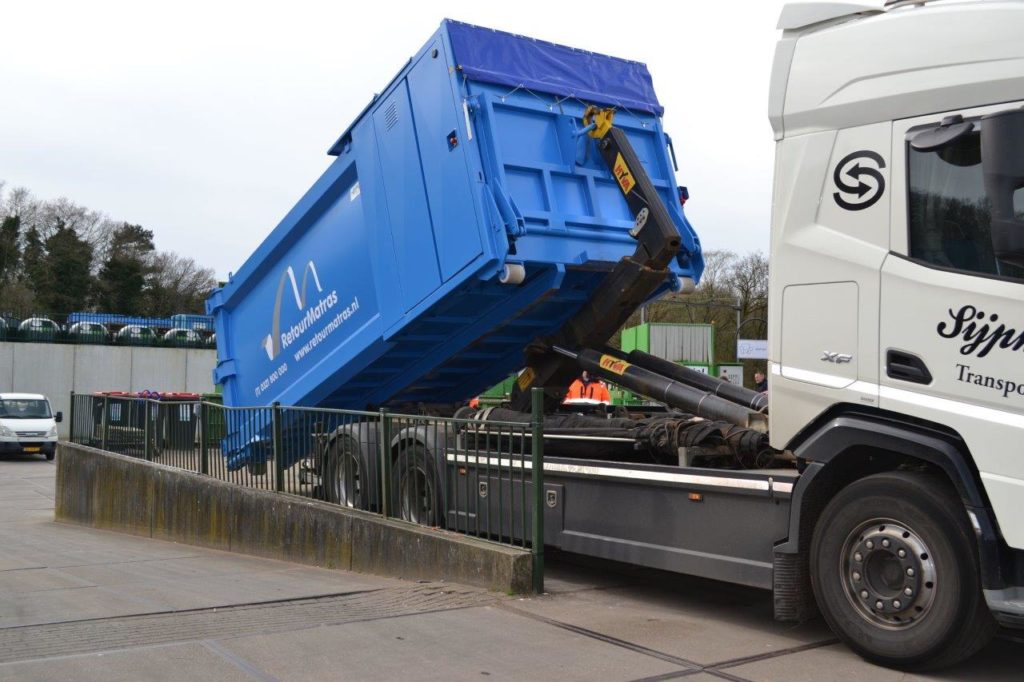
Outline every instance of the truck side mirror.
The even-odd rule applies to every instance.
[[[994,252],[997,259],[1011,265],[1024,266],[1024,221],[1014,211],[1014,198],[1017,191],[1024,187],[1024,109],[1011,109],[982,117],[981,134],[981,151],[985,189],[991,203],[991,235]]]
[[[62,412],[59,411],[55,413],[54,418],[55,423],[61,423],[63,420],[63,416]]]

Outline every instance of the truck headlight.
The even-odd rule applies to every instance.
[[[55,425],[51,427],[47,433],[47,438],[53,438],[57,437],[58,434],[56,425]]]
[[[0,425],[0,437],[16,437],[16,433],[12,430],[4,425]]]

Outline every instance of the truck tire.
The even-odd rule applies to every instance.
[[[444,521],[444,512],[439,479],[436,474],[432,453],[419,443],[412,443],[401,446],[393,464],[392,481],[392,494],[396,502],[394,515],[399,518],[419,524],[433,527],[442,526]]]
[[[324,496],[326,501],[353,508],[362,509],[365,501],[364,488],[366,478],[366,468],[359,445],[350,435],[339,435],[330,445],[324,459],[322,482]]]
[[[865,477],[841,490],[826,507],[815,525],[810,558],[812,587],[819,607],[830,627],[848,646],[870,662],[907,670],[927,670],[951,665],[972,655],[989,641],[997,628],[982,595],[975,540],[961,500],[944,479],[924,473],[890,472]]]

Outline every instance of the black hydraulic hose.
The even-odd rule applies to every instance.
[[[710,376],[639,350],[634,350],[624,357],[628,361],[661,375],[712,394],[757,412],[768,414],[768,400],[766,395]]]
[[[575,358],[581,368],[633,391],[660,401],[671,407],[682,409],[705,419],[720,420],[761,432],[767,432],[767,419],[765,415],[699,389],[672,379],[628,361],[589,349],[582,349],[576,354],[556,347],[557,352]]]

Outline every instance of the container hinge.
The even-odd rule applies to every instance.
[[[521,237],[526,234],[525,220],[512,199],[506,193],[503,188],[499,185],[492,188],[492,194],[499,212],[505,224],[506,231],[513,238]]]
[[[207,298],[205,305],[206,315],[212,315],[220,308],[224,305],[224,293],[223,288],[215,288]]]
[[[219,361],[213,371],[213,379],[215,384],[219,384],[224,383],[224,380],[237,374],[237,362],[232,358]]]

